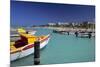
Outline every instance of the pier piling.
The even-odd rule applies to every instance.
[[[34,44],[34,65],[39,65],[40,63],[40,42],[39,41],[35,41]]]

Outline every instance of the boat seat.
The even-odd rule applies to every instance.
[[[17,48],[23,47],[24,46],[28,44],[28,42],[26,41],[19,40],[15,42],[14,46]]]

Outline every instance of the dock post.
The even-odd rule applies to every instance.
[[[39,41],[35,41],[34,44],[34,65],[39,65],[40,63],[40,42]]]

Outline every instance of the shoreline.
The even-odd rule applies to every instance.
[[[46,28],[54,30],[65,31],[73,31],[71,32],[80,31],[90,31],[95,32],[95,29],[88,28],[90,29],[82,28],[78,28],[66,27],[29,27],[34,29],[35,28]],[[14,29],[16,28],[11,28],[10,31],[16,31],[17,29],[18,28]]]
[[[79,31],[90,31],[95,32],[95,29],[89,28],[90,29],[82,28],[78,28],[66,27],[29,27],[34,29],[35,28],[46,28],[54,30],[63,31],[68,31],[72,32]],[[16,31],[17,29],[18,28],[14,29],[16,28],[11,28],[10,31]]]
[[[46,28],[54,30],[63,31],[69,31],[73,32],[78,31],[90,31],[95,32],[95,29],[90,29],[92,28],[87,29],[83,28],[76,28],[64,27],[44,27]]]

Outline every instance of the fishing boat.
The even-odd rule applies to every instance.
[[[88,33],[80,33],[79,32],[78,37],[86,38],[84,37],[89,37]]]
[[[91,38],[92,36],[92,32],[86,32],[82,31],[84,32],[79,32],[78,35],[78,37],[85,38]]]
[[[59,30],[53,30],[53,33],[65,34],[67,34],[67,31]]]
[[[14,42],[11,42],[10,49],[10,53],[11,57],[10,55],[10,61],[14,61],[15,60],[29,55],[33,53],[34,53],[34,45],[35,47],[34,42],[36,41],[40,41],[40,49],[44,48],[48,43],[50,38],[50,34],[41,36],[36,36],[29,34],[24,33],[20,33],[20,37],[21,39]]]

